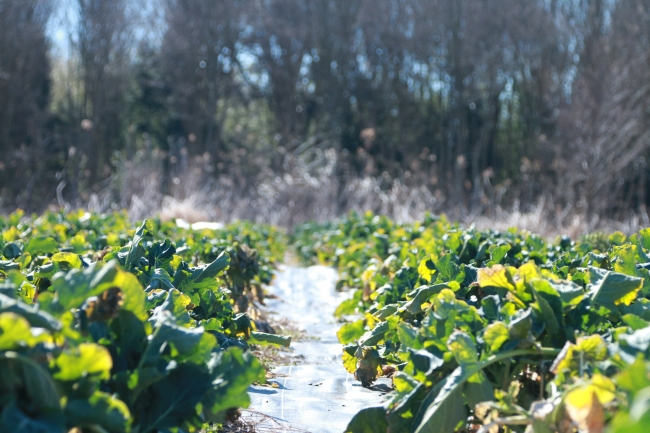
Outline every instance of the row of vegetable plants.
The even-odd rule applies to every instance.
[[[293,242],[299,257],[306,263],[318,262],[335,266],[340,272],[339,290],[351,290],[351,295],[335,312],[344,322],[337,335],[344,346],[342,363],[366,387],[382,376],[392,377],[393,389],[385,405],[363,409],[348,425],[348,432],[536,432],[641,432],[650,429],[650,228],[628,237],[621,233],[592,235],[575,242],[565,236],[550,242],[530,232],[513,230],[503,232],[463,227],[430,215],[415,223],[399,224],[380,216],[351,214],[339,222],[301,225],[295,232]]]
[[[256,322],[246,315],[249,299],[262,296],[261,286],[271,281],[273,266],[282,258],[286,241],[284,234],[269,226],[239,223],[216,230],[185,230],[174,224],[149,219],[134,229],[125,214],[95,215],[83,211],[66,214],[53,212],[29,217],[19,212],[0,218],[0,375],[0,431],[57,433],[66,432],[189,432],[223,422],[249,403],[247,389],[251,383],[265,381],[265,369],[249,350],[249,344],[289,345],[290,338],[256,331]]]

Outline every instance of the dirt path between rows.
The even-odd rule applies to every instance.
[[[285,266],[279,270],[269,292],[278,298],[265,301],[271,316],[288,319],[298,324],[308,337],[291,344],[291,356],[295,362],[290,365],[278,367],[271,371],[277,376],[271,381],[276,383],[275,387],[263,386],[254,386],[249,389],[252,401],[250,410],[270,416],[286,431],[306,431],[314,433],[329,432],[343,432],[353,415],[363,408],[381,403],[386,392],[390,390],[388,379],[381,379],[370,389],[363,388],[343,367],[341,361],[342,348],[337,339],[336,332],[340,326],[333,317],[334,310],[347,295],[335,291],[337,275],[333,269],[320,266],[305,268]]]

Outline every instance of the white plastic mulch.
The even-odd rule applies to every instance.
[[[284,267],[279,271],[269,291],[278,298],[266,300],[268,310],[280,318],[287,318],[302,327],[309,338],[291,343],[292,356],[298,361],[293,365],[278,367],[272,371],[277,375],[272,381],[277,383],[276,388],[265,386],[254,386],[249,389],[252,401],[249,411],[243,414],[269,415],[277,424],[277,431],[343,432],[353,415],[365,407],[380,404],[389,388],[389,380],[381,379],[370,389],[364,388],[343,367],[341,361],[342,346],[338,343],[336,332],[340,326],[333,316],[333,311],[347,295],[335,291],[337,275],[333,269],[320,266],[308,268]]]

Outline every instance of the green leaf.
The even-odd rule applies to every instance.
[[[478,370],[479,363],[479,359],[475,344],[471,337],[467,334],[460,331],[455,331],[448,339],[447,346],[454,356],[461,368],[466,371],[473,370]],[[471,407],[481,402],[493,399],[494,391],[490,383],[485,375],[482,371],[479,371],[467,379],[464,389],[464,394]]]
[[[163,268],[157,268],[150,279],[145,290],[146,292],[150,292],[154,290],[162,290],[167,291],[171,289],[175,288],[172,282],[172,278],[167,271]]]
[[[62,327],[61,323],[58,321],[48,313],[39,309],[39,305],[28,305],[21,301],[9,297],[0,293],[0,313],[14,313],[23,317],[29,322],[32,327],[37,327],[44,328],[50,331],[59,331]]]
[[[142,286],[135,275],[128,272],[120,271],[116,277],[114,283],[123,293],[124,295],[123,303],[121,309],[132,312],[135,316],[141,320],[147,320],[149,316],[145,308],[146,299],[146,295],[142,288]]]
[[[639,234],[642,242],[642,245],[645,249],[650,250],[650,228],[645,228],[640,230]]]
[[[19,315],[14,313],[2,313],[0,316],[0,350],[15,350],[21,347],[32,347],[39,342],[47,340],[47,334],[42,334],[37,337],[32,335],[30,324],[26,319]]]
[[[58,248],[59,244],[56,240],[50,237],[31,237],[28,242],[24,249],[24,251],[28,253],[32,256],[35,256],[41,254],[53,254],[58,252]]]
[[[510,338],[514,340],[517,339],[522,340],[529,339],[532,326],[532,313],[530,308],[525,310],[518,310],[508,323],[508,327]]]
[[[360,346],[373,346],[379,343],[383,339],[385,335],[390,329],[390,325],[388,321],[377,323],[374,328],[366,333],[360,337],[359,342]]]
[[[145,310],[151,310],[162,304],[168,297],[168,291],[161,289],[155,289],[146,293]]]
[[[453,373],[434,387],[424,399],[420,411],[415,418],[416,433],[453,433],[458,425],[467,419],[467,411],[463,399],[463,389],[466,382],[489,365],[505,360],[510,360],[516,356],[527,355],[555,356],[559,352],[555,349],[538,348],[534,349],[523,349],[505,352],[494,355],[470,368],[457,367]],[[454,338],[459,344],[461,350],[467,350],[467,340],[463,337],[458,336]]]
[[[422,286],[409,294],[412,299],[405,304],[399,309],[402,311],[407,311],[414,315],[422,312],[422,304],[429,301],[431,297],[439,293],[444,289],[449,288],[449,284],[444,283],[428,286]]]
[[[187,307],[191,302],[190,298],[186,295],[175,289],[168,290],[167,296],[162,305],[156,308],[154,315],[154,317],[168,312],[175,319],[175,323],[182,326],[189,327],[191,322]]]
[[[369,407],[361,410],[354,416],[345,429],[345,433],[386,433],[388,427],[388,423],[386,419],[386,409],[382,406],[377,406],[373,407]]]
[[[27,269],[27,268],[32,261],[32,255],[27,252],[22,254],[17,258],[15,259],[16,263],[18,263],[23,270]]]
[[[464,332],[460,331],[456,331],[448,338],[447,346],[454,356],[459,365],[464,368],[476,368],[479,362],[476,347],[474,342],[470,336]]]
[[[136,420],[134,427],[135,431],[144,432],[157,431],[180,426],[189,420],[198,419],[195,407],[202,401],[213,386],[210,374],[198,365],[192,364],[180,364],[169,372],[165,378],[157,381],[141,393],[135,404],[133,414]]]
[[[562,299],[559,294],[551,284],[547,280],[539,279],[535,279],[530,282],[535,298],[540,309],[547,329],[550,336],[554,342],[560,345],[566,340],[564,327],[565,328]]]
[[[82,266],[82,261],[77,254],[66,252],[61,252],[53,255],[51,259],[53,263],[57,263],[62,270],[66,270],[74,268],[79,270]]]
[[[640,352],[647,357],[650,355],[649,347],[650,349],[650,327],[646,327],[629,334],[623,334],[619,336],[619,347],[620,349],[619,354],[630,363],[634,362]]]
[[[562,301],[563,308],[568,308],[575,307],[583,298],[585,294],[584,290],[578,285],[570,281],[547,281],[559,295]]]
[[[14,352],[0,352],[0,396],[8,402],[0,415],[0,431],[7,432],[35,432],[60,433],[65,430],[64,417],[57,388],[50,374],[39,364],[27,357]]]
[[[511,249],[511,245],[507,244],[501,245],[491,245],[488,250],[490,253],[492,262],[496,264],[501,263],[507,254]]]
[[[611,234],[608,239],[611,244],[614,245],[622,245],[626,240],[627,239],[624,233],[618,231]]]
[[[650,322],[646,321],[635,315],[631,314],[626,314],[621,317],[625,324],[631,327],[633,331],[639,330],[648,327],[650,324]]]
[[[619,306],[619,308],[622,314],[633,314],[643,319],[643,320],[650,321],[650,300],[643,298],[635,300],[631,305],[627,306],[623,305]]]
[[[354,322],[344,324],[337,332],[338,341],[342,344],[347,344],[354,341],[358,340],[365,332],[364,326],[364,321],[365,320],[361,319]]]
[[[647,387],[650,387],[650,379],[648,376],[648,370],[645,362],[641,357],[634,359],[634,362],[616,376],[615,381],[620,388],[634,394]]]
[[[359,303],[359,300],[355,298],[351,298],[344,301],[337,307],[334,313],[335,317],[342,317],[340,316],[355,314]]]
[[[500,321],[492,323],[486,327],[485,332],[484,330],[483,338],[489,349],[489,351],[493,353],[499,350],[499,349],[509,338],[509,333],[506,324]]]
[[[213,388],[203,401],[204,413],[207,420],[218,422],[226,409],[237,407],[247,408],[251,402],[248,393],[248,387],[254,382],[265,382],[265,369],[250,352],[244,352],[237,348],[231,348],[213,355],[208,365]]]
[[[191,268],[192,272],[192,283],[201,283],[204,279],[214,278],[218,276],[230,266],[230,256],[224,250],[213,262],[199,267]]]
[[[88,297],[97,296],[109,288],[114,287],[119,270],[117,262],[113,261],[106,264],[102,262],[97,262],[92,264],[87,268],[82,271],[74,269],[66,273],[57,273],[52,280],[52,287],[56,293],[56,297],[52,307],[60,314],[73,308],[78,308],[85,302]]]
[[[21,249],[16,243],[12,242],[9,242],[4,245],[2,249],[2,253],[5,257],[6,258],[10,260],[18,258],[22,253]]]
[[[193,328],[188,328],[177,325],[172,317],[162,315],[157,317],[154,333],[150,339],[140,362],[141,366],[154,366],[160,358],[164,349],[170,345],[182,356],[186,356],[191,355],[193,351],[201,341],[205,331],[203,327]]]
[[[462,272],[459,266],[454,262],[452,258],[452,254],[446,254],[437,261],[435,265],[439,273],[437,280],[444,282],[457,281],[461,282],[464,278],[464,272]]]
[[[143,256],[144,256],[145,250],[141,243],[152,239],[154,230],[153,225],[149,220],[144,220],[141,226],[136,231],[126,254],[124,266],[127,270],[138,263]]]
[[[0,260],[0,271],[7,272],[20,270],[21,267],[20,264],[13,261],[5,260]]]
[[[407,323],[402,322],[398,323],[396,328],[398,340],[401,344],[407,347],[415,349],[419,349],[423,346],[418,340],[418,330],[414,327]]]
[[[463,398],[463,388],[462,386],[469,376],[463,373],[461,366],[449,376],[432,389],[430,393],[434,399],[432,403],[425,406],[426,400],[432,398],[428,396],[423,403],[421,410],[423,413],[416,418],[422,418],[415,430],[415,433],[453,433],[460,422],[466,421],[468,414]]]
[[[638,272],[636,267],[637,259],[637,246],[628,244],[626,245],[618,246],[613,248],[610,254],[612,260],[613,270],[616,272],[626,274],[626,275],[638,277]]]
[[[264,345],[271,344],[284,347],[289,347],[291,343],[291,336],[287,336],[277,335],[254,331],[251,331],[251,338],[249,342],[252,344],[259,344]]]
[[[500,318],[501,298],[497,295],[488,295],[481,300],[481,307],[485,318],[491,321],[494,321]]]
[[[373,317],[375,317],[380,320],[385,320],[390,317],[394,315],[399,311],[400,307],[396,304],[389,304],[374,313],[373,312]]]
[[[53,375],[57,380],[70,381],[79,379],[86,375],[92,375],[105,380],[110,379],[110,371],[113,365],[111,355],[105,347],[92,343],[83,343],[78,346],[71,348],[61,353],[52,363],[52,367],[57,369]]]
[[[53,420],[39,416],[42,414],[30,415],[19,408],[15,400],[11,399],[4,407],[0,415],[0,431],[14,433],[60,433],[64,431],[64,425],[62,419]]]
[[[68,401],[65,408],[65,414],[69,425],[80,428],[89,428],[94,429],[98,427],[112,433],[127,433],[130,429],[130,413],[128,408],[124,402],[108,394],[97,391],[87,399],[83,399],[73,398]]]
[[[590,266],[590,283],[587,289],[592,302],[603,306],[613,312],[618,312],[617,305],[621,304],[628,305],[636,298],[636,294],[643,287],[643,279],[625,275]]]

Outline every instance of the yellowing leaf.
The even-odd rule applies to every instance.
[[[82,377],[86,374],[91,375],[96,375],[101,379],[107,380],[110,376],[110,371],[113,365],[111,356],[109,352],[105,347],[92,343],[82,343],[78,347],[62,353],[53,362],[58,369],[58,371],[52,375],[57,379],[65,381],[76,380]]]
[[[504,288],[514,292],[515,286],[511,276],[507,269],[501,265],[494,265],[493,267],[484,269],[478,269],[478,283],[480,287],[491,287]]]
[[[484,340],[491,352],[495,352],[508,340],[509,336],[509,332],[507,327],[505,323],[498,321],[489,325],[485,330],[483,337]]]
[[[60,252],[53,255],[51,259],[53,263],[59,263],[62,269],[72,269],[70,268],[80,269],[82,266],[82,262],[78,255],[73,253],[65,252]]]
[[[365,283],[369,283],[375,274],[377,269],[375,265],[372,265],[367,268],[364,271],[361,276],[362,281]]]
[[[609,237],[609,242],[614,245],[619,245],[623,244],[626,240],[627,239],[624,233],[623,233],[619,231],[612,233]]]
[[[351,374],[353,374],[356,370],[357,362],[357,358],[353,355],[351,355],[344,351],[342,357],[344,368]]]
[[[29,322],[25,318],[14,313],[2,313],[0,316],[0,350],[9,350],[18,348],[21,345],[33,346],[35,340],[32,336]]]
[[[420,261],[418,268],[418,272],[423,279],[430,283],[432,279],[433,274],[436,272],[434,262],[434,257],[435,256],[431,255],[425,258]]]
[[[6,242],[10,242],[19,239],[20,235],[20,231],[14,226],[13,226],[3,231],[2,236],[4,241]]]
[[[622,304],[628,306],[637,298],[637,295],[642,286],[642,284],[639,288],[634,291],[629,293],[626,295],[615,301],[615,305],[620,305]]]
[[[601,335],[593,335],[579,338],[575,344],[568,342],[566,344],[560,353],[556,358],[550,370],[556,374],[567,370],[575,373],[580,367],[580,362],[585,362],[602,361],[607,359],[608,354],[606,342]]]
[[[520,267],[517,272],[517,275],[526,282],[528,282],[536,278],[541,278],[541,275],[537,267],[534,262],[530,261]]]
[[[595,374],[592,378],[591,383],[589,383],[574,389],[568,393],[565,399],[565,403],[568,414],[579,427],[581,431],[593,433],[598,433],[602,431],[604,423],[604,416],[603,405],[613,401],[615,397],[615,386],[612,380],[600,374]]]
[[[607,359],[608,354],[607,347],[607,343],[601,335],[595,334],[590,336],[577,338],[576,349],[584,353],[586,359],[594,361],[602,361]]]
[[[118,235],[114,233],[109,233],[111,234],[108,234],[106,239],[107,245],[112,246],[119,246],[120,242],[119,241],[119,237]]]
[[[607,377],[603,375],[599,374],[594,374],[592,378],[592,385],[595,393],[598,399],[602,404],[606,404],[614,400],[615,396],[615,385],[613,381]]]
[[[570,392],[565,399],[565,405],[567,413],[572,420],[577,424],[581,432],[588,433],[601,433],[604,427],[605,417],[602,405],[596,396],[594,391],[589,387],[581,387]]]

